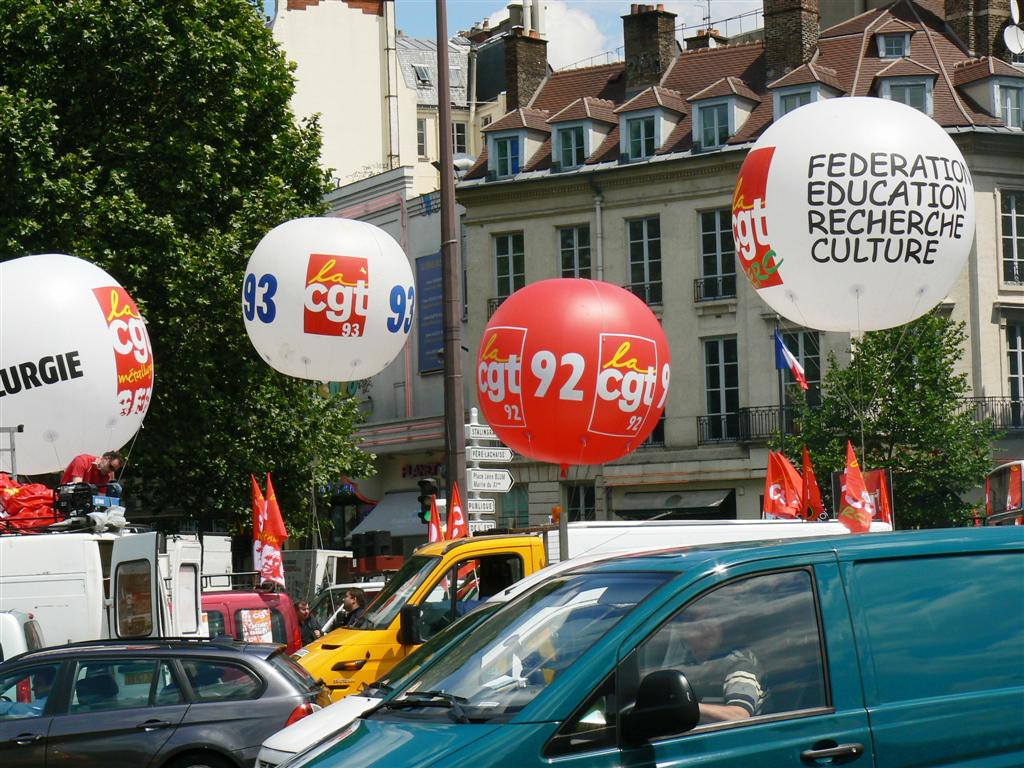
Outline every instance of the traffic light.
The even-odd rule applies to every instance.
[[[418,498],[420,506],[418,516],[421,522],[425,524],[429,524],[430,520],[432,500],[436,497],[438,490],[437,480],[434,478],[427,478],[417,481],[421,492]]]

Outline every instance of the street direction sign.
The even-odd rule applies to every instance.
[[[496,528],[496,524],[494,520],[470,520],[468,521],[470,533],[475,533]]]
[[[470,513],[493,513],[495,510],[495,503],[494,499],[486,498],[473,498],[471,497],[466,499],[467,511]]]
[[[496,441],[498,438],[492,429],[487,424],[465,424],[465,436],[467,440],[487,440]]]
[[[475,462],[508,463],[512,461],[513,453],[510,448],[502,447],[488,447],[466,446],[466,456],[468,461]]]
[[[485,469],[467,468],[467,479],[468,489],[471,493],[475,491],[504,493],[510,490],[514,483],[513,477],[509,471],[504,469]]]

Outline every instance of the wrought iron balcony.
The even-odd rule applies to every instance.
[[[698,445],[735,442],[739,439],[739,413],[697,416],[698,428]]]
[[[624,287],[649,305],[660,305],[663,303],[662,294],[662,281],[652,281],[650,282],[629,284]]]
[[[726,275],[710,276],[698,278],[694,281],[694,302],[701,302],[736,297],[736,274],[727,274]]]
[[[698,417],[698,444],[733,442],[753,443],[764,442],[779,435],[780,417],[785,434],[795,434],[799,432],[796,420],[797,409],[789,406],[782,408],[775,406],[740,408],[736,413],[705,416]]]
[[[964,398],[960,403],[961,412],[970,413],[975,421],[990,419],[995,429],[1000,430],[1013,431],[1024,430],[1024,400],[1001,397],[978,397],[976,398]]]
[[[487,300],[487,316],[489,320],[499,307],[508,297],[494,297]]]

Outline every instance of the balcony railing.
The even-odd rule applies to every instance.
[[[731,274],[698,278],[694,282],[694,301],[699,302],[736,297],[736,274]]]
[[[652,281],[650,282],[629,284],[624,287],[649,305],[660,305],[663,303],[662,294],[662,281]]]
[[[960,403],[961,411],[970,413],[975,421],[990,419],[995,429],[1011,431],[1024,430],[1024,401],[1003,397],[981,397],[977,398],[964,398]]]
[[[496,311],[500,305],[504,302],[507,297],[494,297],[487,300],[487,316],[489,320]]]
[[[739,413],[719,414],[698,417],[698,445],[717,443],[737,442],[739,434]]]

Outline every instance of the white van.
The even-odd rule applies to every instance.
[[[201,544],[195,540],[167,537],[164,553],[160,551],[160,536],[156,533],[63,533],[0,535],[0,610],[17,609],[34,615],[50,645],[79,641],[110,638],[177,637],[207,637],[202,618],[200,600]]]
[[[17,610],[0,611],[0,662],[4,661],[27,651],[46,647],[41,627],[32,614]]]

